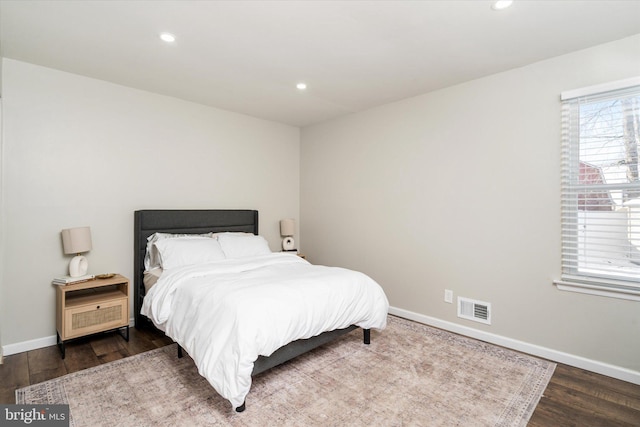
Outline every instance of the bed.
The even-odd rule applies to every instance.
[[[244,242],[258,243],[263,240],[258,233],[258,210],[141,210],[134,213],[134,304],[136,329],[148,326],[159,328],[177,343],[180,357],[183,347],[194,360],[200,373],[207,379],[218,393],[228,400],[237,412],[243,412],[252,377],[360,327],[365,345],[370,343],[370,328],[382,329],[386,326],[387,300],[378,284],[361,273],[331,267],[315,266],[292,254],[258,252],[246,257],[229,253],[247,247]],[[211,240],[215,240],[228,256],[224,259],[204,259],[201,263],[185,266],[173,263],[175,248],[181,245],[207,245],[206,254],[214,244]],[[167,233],[181,238],[155,244],[163,253],[165,267],[153,287],[149,287],[149,271],[148,239],[161,235],[155,233]],[[314,292],[313,300],[322,301],[322,295],[331,295],[331,302],[321,309],[304,309],[303,316],[289,319],[288,306],[295,312],[302,290]],[[265,315],[262,321],[247,319]],[[231,306],[235,311],[227,313]],[[260,314],[263,305],[266,311]]]

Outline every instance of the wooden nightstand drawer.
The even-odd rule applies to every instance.
[[[65,309],[65,327],[64,334],[65,338],[72,338],[105,330],[126,326],[128,323],[128,301],[126,297],[120,299],[102,302],[95,304],[81,306]]]

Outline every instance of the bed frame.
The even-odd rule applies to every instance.
[[[156,232],[187,234],[200,234],[210,232],[248,232],[258,235],[258,211],[254,210],[140,210],[134,212],[134,304],[135,326],[138,330],[143,327],[155,327],[151,321],[140,313],[145,293],[145,288],[143,282],[144,266],[147,238]],[[330,331],[308,339],[297,340],[286,345],[277,350],[269,357],[260,356],[255,362],[252,376],[256,375],[335,339],[357,328],[354,324],[347,328]],[[370,329],[364,329],[364,344],[370,344]],[[235,410],[241,413],[245,408],[245,403]],[[182,356],[182,350],[178,345],[178,357]]]

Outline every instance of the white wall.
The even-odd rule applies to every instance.
[[[4,167],[3,156],[4,149],[3,144],[2,119],[2,99],[0,99],[0,271],[4,270],[3,256],[4,250],[4,246],[2,243],[4,240],[4,229],[3,225],[4,221],[3,200],[3,194],[2,190],[3,186]],[[3,359],[4,353],[1,345],[2,341],[2,326],[3,322],[2,315],[0,315],[0,363],[3,363]],[[0,313],[4,312],[4,299],[2,293],[2,282],[0,282]],[[1,71],[2,67],[0,65],[0,89],[1,87]]]
[[[46,68],[12,60],[2,59],[3,127],[2,187],[3,207],[2,245],[4,252],[0,286],[0,329],[3,346],[55,335],[55,292],[50,279],[65,274],[70,258],[62,253],[60,230],[69,227],[91,225],[94,249],[87,254],[91,273],[119,272],[132,279],[133,270],[133,212],[138,209],[168,208],[201,209],[258,209],[260,213],[260,233],[267,238],[273,251],[280,248],[279,219],[289,217],[299,218],[299,129]]]
[[[392,306],[407,311],[640,373],[640,303],[636,302],[560,291],[551,282],[560,277],[560,91],[581,87],[640,75],[640,35],[365,111],[301,130],[301,232],[305,240],[301,248],[311,262],[349,267],[368,273],[384,287]],[[491,302],[493,324],[489,326],[457,318],[455,305],[443,302],[444,289],[452,289],[455,295]]]

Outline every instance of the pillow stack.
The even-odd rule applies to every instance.
[[[147,238],[147,250],[144,263],[146,272],[158,268],[166,269],[198,264],[208,263],[226,259],[247,258],[270,254],[271,251],[266,240],[261,236],[254,235],[250,233],[229,233],[182,234],[156,233]]]

